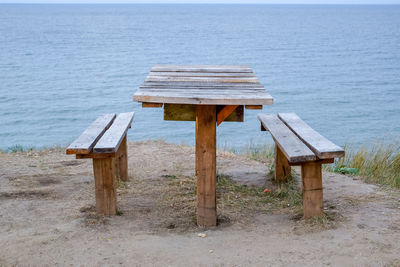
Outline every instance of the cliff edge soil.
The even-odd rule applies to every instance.
[[[131,142],[128,149],[130,181],[118,183],[117,196],[119,216],[111,217],[98,216],[94,211],[94,184],[91,160],[77,160],[72,156],[67,156],[61,148],[37,152],[0,153],[0,266],[77,265],[88,266],[113,265],[136,266],[270,266],[400,266],[400,193],[364,183],[352,177],[327,172],[323,172],[324,192],[324,208],[327,215],[319,219],[305,221],[300,218],[301,206],[296,205],[296,199],[266,200],[256,192],[268,187],[274,195],[278,187],[271,182],[270,162],[259,162],[226,152],[218,152],[217,165],[219,176],[225,183],[218,192],[219,225],[215,228],[203,229],[195,226],[194,147],[170,144],[162,141]]]

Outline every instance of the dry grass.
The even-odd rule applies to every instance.
[[[218,174],[217,179],[217,193],[218,221],[219,225],[225,225],[233,223],[250,223],[252,218],[256,215],[262,213],[267,214],[276,211],[285,212],[292,214],[299,212],[302,204],[300,187],[293,181],[271,188],[269,193],[264,192],[265,188],[247,186],[238,184],[232,180],[230,176],[223,174]],[[166,192],[162,198],[162,202],[168,212],[168,216],[174,221],[169,224],[169,228],[188,228],[194,226],[196,221],[196,186],[195,177],[178,177],[173,175],[165,176],[169,181]]]
[[[400,142],[397,138],[389,137],[384,139],[378,139],[374,144],[366,145],[362,145],[356,148],[345,146],[346,155],[343,159],[338,160],[332,165],[324,165],[324,170],[329,171],[333,171],[345,167],[350,168],[354,168],[358,170],[358,175],[365,181],[371,183],[400,188]],[[274,158],[274,145],[258,145],[250,144],[245,147],[244,153],[248,158],[263,162],[267,162]],[[387,142],[387,140],[392,140],[391,142]]]
[[[274,158],[275,150],[275,146],[271,144],[258,145],[252,144],[254,143],[249,143],[249,144],[245,146],[244,153],[248,158],[262,162],[267,162],[272,159]]]
[[[335,163],[335,168],[348,167],[358,169],[360,176],[367,182],[390,186],[396,188],[400,188],[400,147],[398,139],[393,139],[393,141],[389,143],[379,140],[375,144],[369,145],[363,145],[355,149],[353,148],[345,147],[346,152],[346,156]]]

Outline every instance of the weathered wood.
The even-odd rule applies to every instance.
[[[98,153],[80,154],[76,154],[76,159],[93,159],[98,158],[96,159],[105,158],[112,158],[116,157],[116,152],[112,152],[108,153]]]
[[[249,67],[245,66],[240,66],[192,65],[185,65],[181,66],[173,65],[155,65],[146,80],[134,94],[134,101],[143,102],[160,103],[206,105],[251,105],[256,106],[265,105],[269,105],[273,103],[273,99],[268,93]]]
[[[164,120],[177,121],[196,121],[196,105],[186,104],[164,104]],[[223,121],[230,122],[242,122],[244,118],[243,106],[239,106]],[[221,109],[225,106],[217,106],[217,114]]]
[[[243,122],[244,120],[244,109],[243,105],[236,105],[236,108],[222,121],[229,122]],[[225,106],[222,105],[218,105],[216,110],[218,114]]]
[[[179,77],[238,77],[236,78],[243,77],[257,77],[252,73],[215,73],[207,72],[209,73],[199,72],[157,72],[151,71],[148,77],[153,76],[158,76]]]
[[[205,82],[226,83],[259,83],[259,79],[251,77],[250,78],[246,77],[238,77],[240,78],[232,77],[179,77],[173,76],[175,77],[167,76],[148,76],[145,81],[151,82],[152,81],[157,82],[168,81],[179,82]]]
[[[291,174],[291,167],[287,159],[280,149],[276,144],[275,149],[275,181],[279,182],[280,183],[285,182],[290,178]]]
[[[217,117],[217,126],[218,126],[238,107],[238,105],[225,105],[219,112],[218,110]]]
[[[197,94],[190,95],[177,93],[171,94],[166,94],[154,92],[143,92],[138,90],[134,96],[134,100],[140,102],[150,102],[152,101],[160,103],[180,104],[213,105],[258,105],[256,104],[271,105],[273,102],[273,98],[267,93],[261,93],[257,95],[244,94],[240,95],[232,96],[209,96],[205,95]]]
[[[315,161],[317,159],[313,152],[282,122],[276,115],[258,114],[258,118],[264,127],[264,128],[268,129],[276,144],[284,154],[290,163],[311,161]]]
[[[164,107],[164,120],[173,121],[195,121],[196,119],[196,105],[186,104],[165,104]]]
[[[106,215],[116,215],[116,203],[115,180],[115,167],[114,158],[106,158],[104,159],[93,159],[93,166],[95,181],[96,209],[98,213]]]
[[[259,110],[263,109],[263,106],[261,105],[246,105],[245,108],[248,109],[255,110]]]
[[[131,124],[134,116],[134,112],[129,112],[127,113],[122,113],[118,115],[114,122],[111,126],[97,143],[94,148],[94,153],[104,153],[115,152],[117,151],[122,140],[125,136],[127,131]]]
[[[343,149],[330,141],[321,135],[313,129],[306,123],[294,113],[279,113],[278,116],[308,147],[316,154],[318,158],[323,159],[337,158],[344,157],[345,153]]]
[[[215,226],[217,222],[216,201],[216,106],[210,105],[198,105],[196,115],[196,167],[197,189],[197,224],[200,226]]]
[[[127,181],[128,179],[128,162],[127,143],[127,139],[126,135],[125,135],[118,150],[118,163],[117,168],[118,166],[118,171],[119,179],[121,179],[123,181]]]
[[[142,108],[159,108],[163,106],[163,103],[155,103],[143,102],[142,104]]]
[[[321,164],[313,162],[302,164],[301,168],[302,184],[303,198],[303,202],[304,218],[310,218],[314,216],[322,214],[323,210],[323,198],[322,177],[322,173]]]
[[[329,164],[334,163],[334,159],[333,158],[331,159],[319,159],[315,161],[313,161],[313,162],[321,164]],[[292,166],[299,166],[303,164],[304,163],[310,162],[308,161],[304,162],[300,162],[290,163],[289,161],[289,165]]]
[[[228,73],[232,72],[237,73],[251,73],[253,72],[251,68],[247,66],[238,66],[218,65],[156,65],[152,67],[151,71],[156,72],[162,72],[166,71],[171,72],[209,72],[216,73],[221,72]]]
[[[93,147],[96,143],[110,126],[113,122],[116,116],[115,114],[106,114],[101,116],[100,116],[80,135],[74,142],[70,144],[66,150],[66,154],[87,154],[91,152]]]
[[[229,87],[236,88],[234,87],[245,88],[259,88],[264,89],[263,85],[259,83],[246,84],[230,83],[226,83],[204,82],[170,82],[172,81],[166,82],[154,82],[146,81],[142,83],[140,87],[172,87],[176,86],[188,88],[194,87],[195,88],[203,87],[218,88],[225,87]]]
[[[158,96],[159,95],[177,95],[183,97],[189,97],[194,95],[199,97],[203,97],[207,96],[214,97],[226,98],[235,97],[243,97],[244,95],[251,96],[246,98],[253,98],[261,97],[265,95],[265,90],[259,89],[232,89],[234,90],[228,89],[202,89],[196,88],[198,89],[183,90],[183,88],[175,89],[177,88],[165,88],[161,89],[157,88],[149,88],[145,89],[140,89],[135,93],[140,94],[146,94]]]

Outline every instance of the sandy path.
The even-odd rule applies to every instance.
[[[96,266],[103,265],[150,266],[269,266],[311,266],[331,265],[336,266],[400,266],[400,192],[384,191],[376,186],[363,183],[350,177],[329,173],[323,174],[325,207],[334,210],[339,218],[329,227],[314,227],[302,220],[295,220],[285,211],[268,214],[253,214],[250,220],[234,220],[209,230],[198,229],[185,217],[181,218],[158,203],[165,189],[164,176],[171,175],[186,177],[193,176],[194,166],[194,148],[173,145],[158,141],[129,144],[129,157],[130,181],[119,190],[118,204],[124,215],[110,218],[96,217],[92,210],[93,200],[93,180],[90,160],[76,160],[72,157],[64,155],[62,150],[7,154],[0,154],[0,266],[55,265],[78,265]],[[268,165],[228,153],[218,153],[218,169],[220,173],[229,174],[238,182],[262,186],[268,185],[266,178],[269,169]],[[169,224],[181,221],[174,229],[170,229]],[[197,237],[200,232],[207,234],[205,238]]]

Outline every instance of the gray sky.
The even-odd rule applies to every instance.
[[[243,0],[146,0],[105,0],[0,0],[0,3],[245,3],[268,4],[400,4],[400,0],[247,0],[249,1]]]

